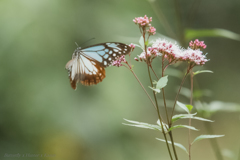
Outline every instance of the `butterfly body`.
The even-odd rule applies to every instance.
[[[65,68],[67,69],[69,73],[70,83],[72,88],[76,90],[76,84],[80,82],[84,85],[88,85],[86,86],[97,84],[103,80],[106,77],[105,72],[105,67],[107,67],[111,65],[113,61],[114,61],[121,56],[130,53],[131,49],[128,45],[122,43],[116,42],[110,42],[106,43],[102,43],[94,45],[84,48],[80,48],[80,47],[75,50],[72,56],[72,60],[71,60],[67,63]]]

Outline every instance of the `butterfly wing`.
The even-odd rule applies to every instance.
[[[111,65],[114,60],[123,55],[130,53],[131,49],[128,45],[122,43],[116,42],[111,42],[107,43],[104,43],[98,44],[81,49],[80,48],[76,49],[74,53],[73,52],[72,60],[71,60],[66,64],[66,68],[69,72],[69,76],[71,85],[73,89],[76,89],[76,85],[79,81],[80,82],[84,85],[88,85],[87,86],[99,83],[100,82],[105,78],[105,71],[104,67],[107,67]]]
[[[93,61],[98,61],[103,67],[107,67],[111,65],[113,61],[114,61],[118,58],[123,55],[129,54],[131,50],[131,48],[127,45],[122,43],[116,42],[107,42],[109,43],[104,43],[98,44],[81,49],[82,55],[83,55]]]

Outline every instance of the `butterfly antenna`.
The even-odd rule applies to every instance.
[[[77,42],[74,43],[77,45],[78,48],[79,46],[77,43]]]

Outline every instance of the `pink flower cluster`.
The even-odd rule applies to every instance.
[[[186,49],[184,49],[180,47],[175,43],[169,42],[167,40],[163,39],[157,39],[150,48],[149,46],[147,52],[147,57],[145,52],[141,53],[138,57],[140,61],[142,61],[146,62],[146,58],[147,59],[150,61],[150,64],[154,58],[158,56],[162,56],[170,62],[168,63],[175,63],[178,61],[186,61],[194,65],[201,65],[205,64],[208,60],[207,60],[205,55],[203,55],[202,51],[198,50],[200,49],[194,50],[190,48]],[[135,58],[135,60],[136,60],[138,61],[139,60]]]
[[[143,17],[136,17],[133,21],[134,23],[139,25],[140,27],[147,26],[151,26],[150,22],[152,21],[152,17],[148,18],[146,15]]]
[[[156,34],[156,28],[155,28],[151,26],[150,28],[149,26],[149,30],[147,30],[149,34],[149,35],[153,35]]]
[[[179,60],[186,61],[187,61],[194,64],[195,65],[203,65],[209,60],[207,60],[205,55],[203,55],[202,51],[198,50],[200,49],[194,50],[190,48],[187,49],[183,51],[183,56],[180,57]]]
[[[189,44],[190,48],[195,49],[205,49],[207,47],[204,42],[205,41],[200,41],[197,39],[193,42],[194,41],[189,42]]]
[[[163,55],[164,57],[165,58],[171,63],[176,60],[180,58],[181,57],[182,49],[183,48],[181,48],[175,43],[170,42],[164,39],[158,39],[153,43],[152,47],[157,49],[159,53]]]
[[[125,55],[123,55],[115,61],[113,61],[112,66],[117,66],[118,67],[122,66],[122,62],[125,63],[127,62],[125,58]]]
[[[157,48],[148,47],[147,51],[147,55],[145,52],[142,52],[138,57],[137,59],[136,57],[134,58],[136,61],[147,62],[147,60],[151,63],[153,59],[157,57],[158,55],[159,57],[159,53],[157,49]]]

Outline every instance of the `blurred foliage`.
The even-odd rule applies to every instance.
[[[79,85],[77,91],[73,91],[70,86],[66,71],[64,67],[76,47],[74,41],[83,47],[100,42],[115,41],[126,43],[137,43],[140,36],[139,30],[131,20],[135,17],[147,15],[153,17],[153,24],[162,35],[169,36],[162,23],[157,11],[162,11],[175,33],[178,31],[175,12],[172,1],[163,0],[154,2],[155,11],[152,4],[145,0],[100,0],[68,0],[34,0],[0,0],[0,75],[0,159],[15,159],[3,156],[7,154],[44,154],[57,155],[53,157],[47,157],[43,159],[72,160],[78,159],[89,160],[97,159],[110,160],[124,160],[129,159],[133,160],[158,159],[168,159],[167,151],[164,143],[157,142],[153,137],[161,137],[157,133],[149,131],[142,131],[122,125],[123,118],[145,121],[155,123],[157,119],[155,111],[139,85],[135,81],[134,77],[126,69],[110,67],[106,69],[106,78],[99,85],[88,87]],[[211,90],[213,94],[210,98],[204,96],[203,101],[208,102],[212,99],[228,102],[240,103],[239,94],[240,87],[239,82],[240,77],[239,70],[239,42],[227,39],[208,38],[200,38],[208,45],[207,51],[211,60],[206,64],[206,68],[212,70],[215,74],[202,74],[198,76],[199,88]],[[195,9],[193,14],[189,14],[194,1],[187,0],[180,3],[183,21],[190,19],[191,23],[187,23],[186,28],[223,28],[239,34],[239,28],[240,0],[235,0],[226,1],[222,0],[203,1],[198,4],[199,10]],[[225,138],[219,139],[220,146],[234,152],[238,151],[239,143],[235,140],[239,133],[239,113],[227,113],[217,113],[211,118],[215,120],[214,129],[219,134],[225,134]],[[193,149],[193,159],[214,159],[212,151],[206,147],[207,142],[200,142],[198,149]],[[146,66],[141,63],[133,62],[135,71],[145,86],[149,86],[149,81],[146,77]],[[169,77],[169,81],[166,87],[167,96],[169,100],[173,99],[172,91],[178,86],[180,79],[173,77]],[[175,140],[186,145],[185,136],[187,132],[178,130]],[[159,61],[155,60],[153,65],[157,68],[160,66]],[[179,152],[181,159],[187,158],[184,153]],[[136,49],[134,55],[140,54],[141,49]],[[200,122],[196,122],[200,129],[204,130]],[[95,39],[85,44],[81,44],[94,37]],[[184,87],[188,88],[189,84],[187,80]],[[23,157],[17,159],[27,159]]]

